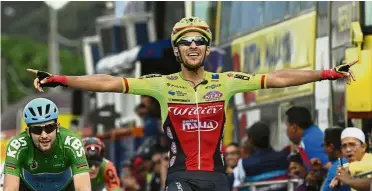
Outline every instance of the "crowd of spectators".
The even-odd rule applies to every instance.
[[[273,150],[270,144],[270,126],[261,121],[254,124],[246,130],[247,136],[245,142],[241,144],[239,149],[238,144],[230,144],[229,147],[233,146],[235,150],[248,151],[243,157],[240,152],[235,156],[241,156],[237,163],[227,162],[227,172],[233,190],[249,190],[249,185],[259,182],[267,182],[267,184],[256,186],[256,190],[268,191],[287,190],[289,185],[277,180],[296,180],[295,187],[295,191],[339,191],[362,190],[370,191],[372,179],[372,154],[368,153],[368,143],[371,139],[370,134],[365,134],[361,129],[353,127],[344,128],[338,127],[329,128],[323,131],[313,123],[310,111],[303,107],[293,107],[286,111],[286,125],[287,135],[292,144],[288,151],[287,147],[279,151]],[[228,151],[225,152],[226,160],[232,160]]]

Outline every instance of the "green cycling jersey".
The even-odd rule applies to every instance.
[[[97,177],[93,179],[91,179],[92,190],[95,191],[99,191],[103,189],[104,188],[109,191],[120,191],[120,180],[117,174],[116,169],[113,163],[107,159],[103,159],[102,163],[101,163],[99,171]]]
[[[4,174],[8,174],[18,176],[25,185],[31,190],[43,191],[58,190],[65,190],[72,181],[73,176],[81,173],[88,172],[89,169],[81,139],[78,135],[67,129],[61,127],[58,131],[57,135],[50,152],[46,153],[40,152],[34,145],[31,138],[26,131],[19,134],[11,139],[7,146],[5,164]]]

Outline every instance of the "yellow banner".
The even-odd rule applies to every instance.
[[[8,139],[1,139],[1,156],[0,160],[1,158],[0,163],[6,162],[5,161],[6,152],[6,148],[8,141]]]
[[[306,69],[313,69],[314,65],[316,30],[316,15],[314,11],[270,27],[237,39],[232,42],[232,55],[234,70],[238,70],[244,72],[252,74],[257,73],[267,73],[273,71],[287,68]],[[257,91],[255,97],[257,103],[265,102],[280,98],[280,99],[296,97],[301,95],[313,93],[313,84],[307,84],[301,86],[285,88],[261,90]]]

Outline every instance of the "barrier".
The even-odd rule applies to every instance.
[[[267,181],[251,182],[247,182],[237,187],[238,190],[245,188],[249,188],[249,191],[255,191],[257,190],[257,186],[267,186],[277,184],[287,184],[287,191],[294,191],[297,186],[303,183],[303,180],[301,179],[287,179],[285,180]]]

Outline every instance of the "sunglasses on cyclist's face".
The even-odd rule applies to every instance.
[[[28,127],[30,131],[30,133],[36,134],[37,135],[41,135],[44,130],[47,134],[48,134],[53,132],[56,128],[57,130],[58,125],[57,123],[53,123],[53,124],[44,125],[36,126],[30,126]]]
[[[88,159],[88,164],[90,169],[91,168],[94,166],[97,168],[99,168],[101,164],[102,161],[89,161]]]
[[[186,37],[182,37],[177,41],[177,45],[185,46],[189,46],[193,43],[191,42],[195,42],[196,46],[207,45],[208,45],[208,41],[205,37],[199,36],[184,36]]]

